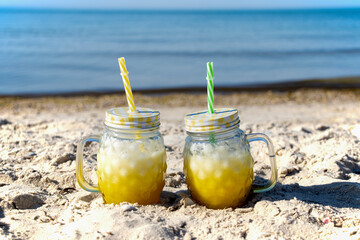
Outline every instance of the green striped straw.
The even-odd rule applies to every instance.
[[[213,62],[207,62],[207,90],[208,108],[208,112],[209,114],[213,114],[214,112],[214,87],[213,80],[214,82],[213,69]]]

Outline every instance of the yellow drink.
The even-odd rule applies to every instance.
[[[194,200],[210,208],[219,209],[238,206],[245,201],[251,188],[254,176],[253,173],[253,160],[250,154],[247,150],[241,149],[239,142],[220,143],[213,144],[211,143],[201,143],[193,144],[190,149],[184,151],[184,170],[186,177],[186,181],[191,194]]]
[[[273,188],[277,180],[277,173],[274,148],[269,137],[264,134],[258,133],[254,133],[246,135],[239,127],[240,120],[236,109],[228,108],[216,108],[213,112],[205,111],[200,111],[186,115],[185,122],[187,136],[183,154],[184,160],[184,172],[186,176],[186,181],[193,199],[209,208],[218,209],[240,206],[246,199],[251,190],[255,193],[268,191]],[[254,178],[253,168],[254,162],[251,156],[249,142],[261,141],[266,143],[271,165],[271,175],[270,180],[265,186],[252,186]]]
[[[160,200],[160,195],[165,183],[166,163],[166,154],[162,142],[147,140],[112,141],[111,138],[103,142],[97,157],[98,165],[97,172],[99,189],[103,196],[105,203],[112,203],[117,204],[121,202],[126,202],[144,204],[151,204],[156,203]]]

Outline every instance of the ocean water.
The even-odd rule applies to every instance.
[[[149,89],[206,86],[206,61],[214,61],[215,86],[240,86],[250,84],[269,83],[307,79],[352,76],[360,76],[360,9],[314,10],[244,11],[66,11],[44,10],[4,10],[0,11],[0,94],[39,93],[56,93],[63,92],[119,90],[123,89],[117,61],[118,57],[125,56],[130,78],[133,89]]]

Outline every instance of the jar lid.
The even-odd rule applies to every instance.
[[[137,112],[131,112],[128,107],[119,107],[117,108],[112,108],[106,111],[105,125],[116,128],[125,129],[149,129],[157,127],[160,125],[160,112],[153,110],[149,108],[145,108],[137,107]]]
[[[185,116],[186,131],[191,132],[211,132],[232,127],[236,125],[240,122],[238,115],[238,110],[231,108],[219,108],[215,109],[213,114],[209,114],[207,110],[202,111],[189,114]]]

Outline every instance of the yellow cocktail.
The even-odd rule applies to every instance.
[[[253,180],[253,161],[251,155],[240,149],[240,145],[234,147],[237,147],[238,151],[230,152],[227,147],[215,145],[212,146],[211,143],[202,143],[184,152],[184,170],[186,177],[187,184],[193,198],[200,203],[210,208],[217,209],[232,207],[236,207],[245,201],[251,188]],[[208,149],[202,152],[196,150],[196,148],[201,149]],[[211,145],[207,147],[206,145]]]
[[[166,156],[165,149],[161,149],[156,142],[148,141],[140,141],[134,141],[121,143],[116,148],[116,144],[108,143],[104,143],[100,149],[97,157],[98,163],[97,171],[99,188],[102,193],[106,203],[114,203],[127,202],[143,204],[147,204],[158,203],[161,192],[164,186],[166,167]]]
[[[185,120],[186,130],[188,135],[186,141],[183,153],[184,161],[184,172],[186,176],[186,181],[190,192],[193,199],[199,203],[213,209],[219,209],[240,206],[246,199],[248,195],[252,190],[256,193],[270,190],[275,185],[277,178],[277,173],[274,153],[271,141],[265,134],[252,134],[246,135],[239,128],[239,117],[236,109],[222,108],[217,108],[212,114],[205,111],[197,112],[186,115]],[[268,146],[271,165],[271,177],[269,183],[265,186],[253,186],[254,175],[253,170],[254,162],[250,153],[250,147],[249,142],[254,141],[264,141]]]
[[[166,162],[166,156],[164,142],[161,133],[159,132],[160,122],[160,112],[148,108],[136,107],[134,101],[125,60],[122,56],[118,61],[123,81],[127,99],[128,107],[119,107],[108,109],[105,115],[105,129],[102,135],[91,135],[84,138],[78,143],[76,162],[76,174],[77,180],[80,186],[87,191],[94,192],[101,192],[105,203],[112,203],[117,204],[121,202],[126,202],[144,204],[148,204],[157,203],[160,199],[161,192],[165,184]],[[98,142],[100,146],[97,157],[97,169],[98,185],[94,185],[85,180],[83,172],[83,148],[87,142]]]
[[[151,204],[159,202],[160,198],[161,192],[165,184],[165,177],[167,165],[165,148],[163,138],[159,131],[160,121],[160,112],[138,107],[136,112],[129,112],[127,108],[117,108],[109,109],[106,113],[105,129],[102,135],[93,135],[83,138],[78,145],[76,174],[79,185],[85,190],[93,192],[101,192],[105,203],[112,203],[117,204],[121,202],[126,202],[142,204]],[[94,185],[85,180],[83,172],[83,149],[86,143],[91,141],[98,142],[100,145],[97,157],[97,171],[98,185]]]

